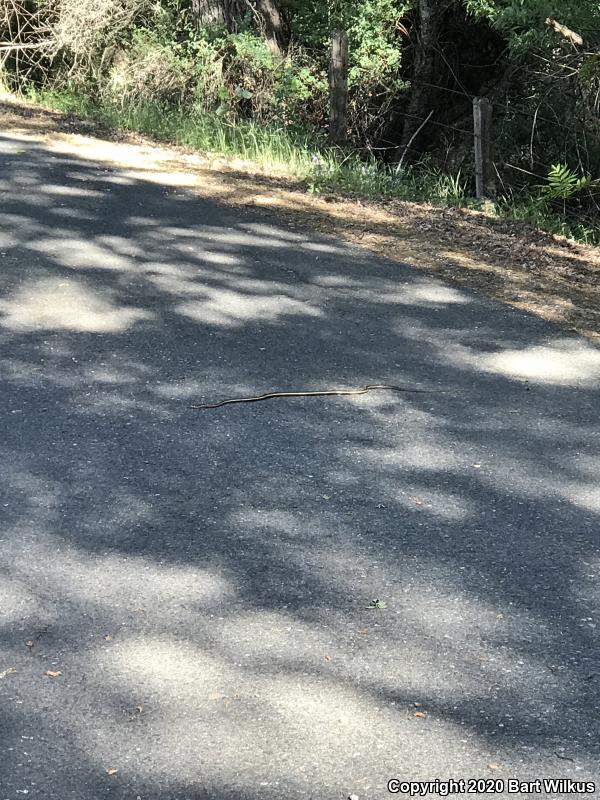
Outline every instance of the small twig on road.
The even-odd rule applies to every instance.
[[[554,755],[561,760],[569,761],[570,762],[574,763],[574,759],[568,756],[564,756],[555,751],[554,750]]]

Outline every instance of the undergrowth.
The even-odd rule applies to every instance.
[[[367,154],[329,146],[325,138],[302,130],[276,125],[260,125],[250,120],[224,118],[218,115],[145,102],[122,104],[94,101],[79,91],[65,90],[31,91],[27,95],[28,99],[51,109],[99,121],[111,127],[142,133],[161,141],[173,143],[214,155],[251,161],[264,168],[272,168],[303,181],[308,192],[316,194],[330,192],[369,199],[396,199],[423,202],[451,207],[479,208],[469,191],[469,181],[460,174],[447,174],[426,158],[399,173]],[[557,213],[548,198],[525,195],[500,197],[495,204],[486,206],[486,211],[506,219],[526,222],[540,229],[592,245],[600,242],[600,231],[592,225],[578,224]]]

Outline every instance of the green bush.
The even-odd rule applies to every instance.
[[[195,70],[193,60],[178,48],[174,42],[164,41],[158,32],[143,28],[137,28],[133,30],[130,42],[114,55],[108,74],[99,81],[98,94],[102,100],[114,103],[122,107],[129,103],[148,103],[181,105],[191,100],[194,88]]]
[[[303,125],[320,123],[325,113],[327,98],[327,78],[300,48],[293,49],[284,55],[275,54],[263,39],[250,31],[223,35],[217,39],[210,31],[201,31],[188,40],[188,49],[193,52],[196,65],[196,85],[193,105],[196,110],[203,112],[213,112],[228,120],[244,118],[252,119],[261,124],[280,124],[297,127],[301,119]]]

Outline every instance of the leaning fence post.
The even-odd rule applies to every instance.
[[[474,135],[475,171],[477,200],[495,199],[495,186],[493,174],[492,149],[492,106],[488,98],[476,97],[473,101]]]
[[[348,38],[345,31],[337,30],[332,34],[331,51],[331,58],[329,74],[330,103],[329,137],[333,143],[342,144],[346,141],[347,135],[348,78]]]

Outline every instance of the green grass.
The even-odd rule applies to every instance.
[[[443,172],[426,160],[405,170],[399,175],[372,157],[328,146],[325,139],[304,131],[297,131],[275,126],[264,126],[245,120],[228,121],[216,115],[194,113],[186,109],[166,108],[146,103],[120,106],[96,103],[83,93],[69,90],[53,91],[30,91],[28,99],[55,110],[93,119],[112,127],[143,133],[156,139],[189,147],[206,153],[251,161],[266,167],[275,167],[305,182],[308,191],[313,193],[330,192],[373,199],[394,198],[458,207],[477,207],[476,201],[470,196],[468,180],[459,174],[454,176]],[[557,213],[537,198],[524,196],[500,199],[490,210],[499,217],[527,222],[541,229],[587,243],[600,243],[600,230],[590,224],[583,224]]]
[[[9,82],[6,77],[6,73],[2,67],[0,67],[0,94],[10,94]]]
[[[55,110],[94,119],[110,126],[147,134],[156,139],[190,147],[208,153],[251,161],[260,165],[281,167],[290,175],[305,180],[310,192],[338,191],[372,198],[385,197],[431,201],[460,206],[469,202],[466,187],[460,176],[452,177],[429,168],[412,168],[400,177],[374,159],[361,157],[358,153],[328,146],[324,139],[306,132],[271,126],[262,126],[245,120],[227,121],[215,115],[196,114],[180,109],[166,109],[155,105],[139,104],[122,107],[97,103],[79,92],[63,91],[31,91],[27,98]]]
[[[502,197],[496,205],[496,213],[500,218],[526,222],[535,227],[548,232],[562,236],[575,241],[587,244],[600,244],[600,229],[591,222],[577,222],[567,216],[553,211],[551,205],[540,202],[538,198],[531,198],[526,196],[519,199]]]
[[[82,94],[69,91],[30,92],[27,98],[56,110],[94,119],[113,127],[139,132],[160,140],[190,147],[204,152],[250,160],[261,164],[286,165],[294,175],[308,163],[316,145],[311,146],[307,135],[291,133],[281,128],[269,128],[245,121],[228,122],[216,116],[194,114],[178,109],[166,109],[157,105],[139,104],[121,107],[107,104],[98,104]]]

